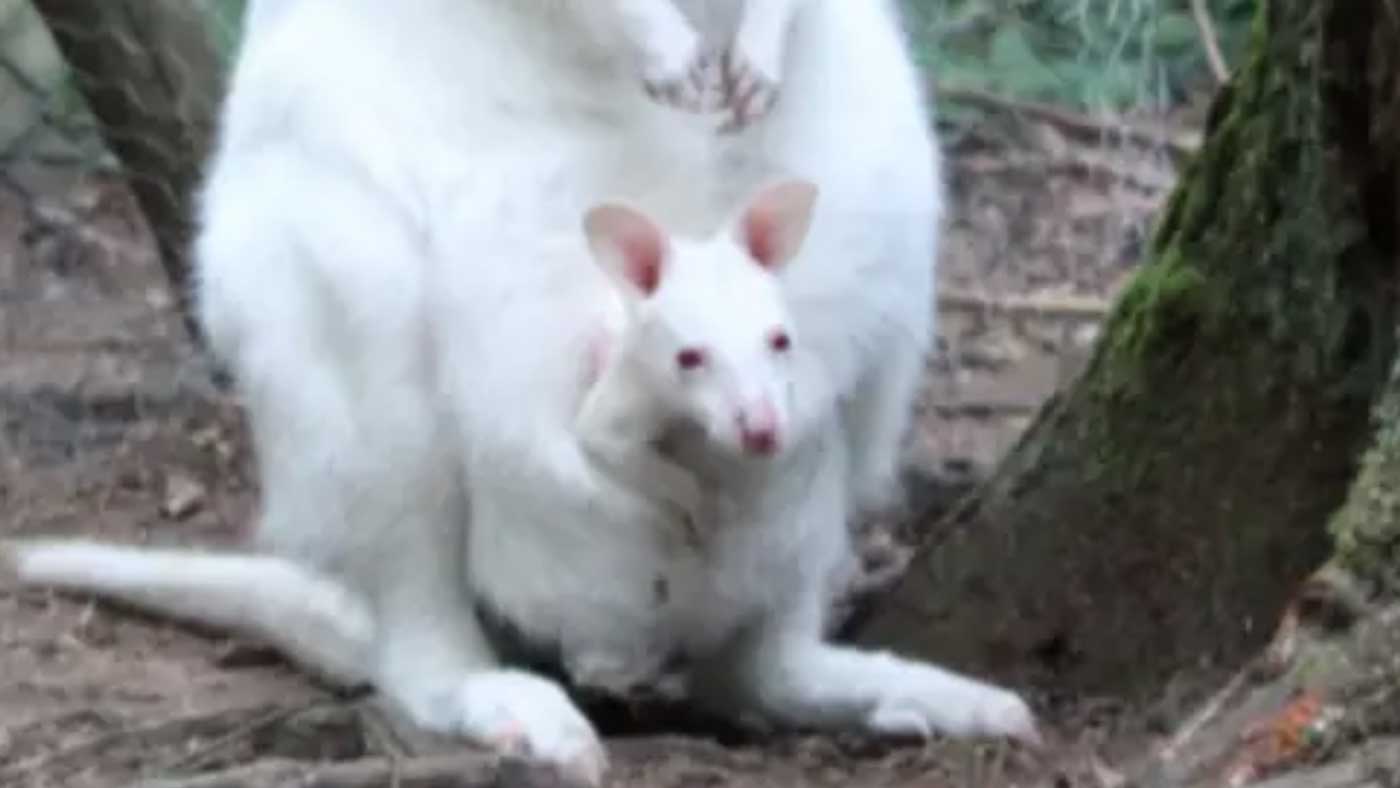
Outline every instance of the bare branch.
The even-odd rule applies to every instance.
[[[940,308],[961,311],[984,311],[989,313],[1095,320],[1103,319],[1111,308],[1110,302],[1097,298],[1062,296],[1010,296],[998,297],[974,292],[945,290],[938,298]]]
[[[1095,140],[1118,139],[1145,147],[1163,149],[1183,158],[1192,155],[1200,145],[1199,134],[1180,132],[1165,128],[1151,128],[1119,118],[1100,119],[1057,106],[1013,99],[972,88],[935,87],[935,94],[940,101],[962,103],[991,110],[1023,115],[1051,124],[1078,137],[1089,137]]]
[[[271,788],[275,786],[295,785],[307,788],[378,788],[391,785],[407,788],[560,788],[568,783],[549,768],[508,760],[479,751],[401,759],[371,758],[326,764],[282,759],[269,759],[226,771],[180,779],[144,782],[145,788]]]
[[[1229,81],[1229,67],[1220,48],[1218,35],[1205,0],[1192,0],[1192,13],[1200,34],[1203,46],[1211,69],[1218,82],[1223,85]]]

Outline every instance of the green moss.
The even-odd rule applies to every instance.
[[[1317,55],[1321,19],[1314,13],[1280,9],[1267,2],[1261,7],[1251,56],[1234,83],[1213,105],[1206,144],[1188,165],[1160,220],[1150,248],[1151,259],[1121,295],[1094,361],[1084,377],[1083,405],[1106,414],[1081,428],[1090,447],[1088,479],[1135,484],[1148,483],[1159,463],[1142,450],[1135,423],[1147,405],[1154,424],[1184,431],[1251,421],[1260,409],[1297,409],[1303,400],[1313,400],[1311,416],[1298,409],[1294,418],[1307,421],[1324,409],[1365,407],[1380,386],[1393,345],[1382,324],[1391,318],[1391,300],[1381,293],[1389,277],[1367,230],[1364,201],[1342,163],[1350,136],[1334,126],[1337,113],[1324,110],[1324,69]],[[1206,364],[1204,384],[1212,394],[1188,403],[1171,395],[1192,365]]]
[[[1161,363],[1165,354],[1189,346],[1188,334],[1198,338],[1209,336],[1218,321],[1218,288],[1199,270],[1188,263],[1178,254],[1168,252],[1140,271],[1129,284],[1120,298],[1106,334],[1107,354],[1102,379],[1112,393],[1139,393],[1146,362]]]
[[[1396,363],[1384,396],[1376,408],[1373,420],[1376,425],[1374,443],[1366,455],[1345,503],[1333,518],[1329,526],[1336,545],[1335,561],[1381,591],[1391,594],[1400,594],[1400,363]]]

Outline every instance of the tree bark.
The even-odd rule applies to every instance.
[[[1213,107],[1203,148],[1188,167],[1162,216],[1145,265],[1119,299],[1090,365],[1071,389],[1046,407],[994,476],[943,522],[928,523],[920,557],[859,630],[861,639],[1023,685],[1133,697],[1157,694],[1169,678],[1204,666],[1237,667],[1264,644],[1302,581],[1330,558],[1377,591],[1400,574],[1400,367],[1386,391],[1396,347],[1397,230],[1400,220],[1400,18],[1391,0],[1262,0],[1249,55]]]
[[[211,141],[218,98],[222,95],[223,69],[198,4],[190,2],[153,2],[142,0],[32,0],[76,76],[77,85],[96,118],[105,141],[124,166],[125,176],[157,239],[160,257],[188,330],[196,340],[200,335],[188,311],[189,248],[194,232],[191,210]]]

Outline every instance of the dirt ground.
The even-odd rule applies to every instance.
[[[4,194],[0,202],[0,536],[75,534],[142,543],[234,544],[255,515],[256,483],[237,405],[210,385],[208,367],[184,342],[139,217],[113,178],[97,176],[43,189],[42,206]],[[941,336],[909,449],[910,499],[914,506],[947,505],[1007,451],[1045,398],[1073,377],[1091,347],[1111,296],[1136,262],[1154,214],[1176,174],[1168,155],[1041,119],[1010,120],[999,113],[949,131],[950,169],[955,205],[940,264]],[[82,599],[0,589],[0,786],[107,786],[160,777],[207,780],[188,784],[459,785],[421,764],[399,774],[381,757],[406,751],[371,699],[337,697],[256,648]],[[1111,782],[1097,701],[1069,698],[1044,707],[1057,744],[1041,757],[1000,744],[893,746],[850,737],[685,735],[683,723],[600,711],[611,731],[616,786],[1101,786]],[[880,586],[907,560],[897,517],[865,528],[865,573],[853,594]],[[495,764],[476,755],[477,785],[518,785],[509,769],[487,779]],[[308,781],[303,771],[332,761],[343,770]],[[262,772],[219,776],[218,771],[256,762]]]

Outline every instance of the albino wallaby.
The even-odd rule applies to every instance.
[[[669,238],[642,210],[611,203],[590,210],[585,225],[596,258],[624,292],[628,318],[579,414],[580,440],[612,467],[626,467],[636,484],[668,487],[670,501],[705,500],[710,506],[695,513],[701,531],[695,551],[649,567],[670,591],[666,599],[653,599],[639,582],[634,604],[658,610],[669,640],[650,643],[654,653],[680,653],[690,666],[694,699],[732,717],[752,712],[788,725],[854,728],[897,734],[1003,734],[1036,740],[1032,714],[1015,694],[918,662],[825,644],[823,626],[836,572],[849,553],[844,498],[845,455],[836,422],[793,443],[787,426],[793,386],[791,361],[805,350],[786,306],[780,275],[794,262],[808,231],[818,189],[806,181],[783,181],[760,189],[731,227],[703,244]],[[588,592],[583,586],[557,595],[582,632],[602,630],[617,612],[562,602]],[[650,443],[670,425],[697,424],[673,445],[679,466],[657,462]],[[517,584],[481,590],[485,599],[511,598]],[[516,614],[524,621],[555,617],[519,606]],[[555,538],[549,534],[533,553],[547,553]],[[582,667],[627,665],[602,659]]]
[[[534,354],[536,380],[551,365],[580,380],[576,395],[515,403],[538,420],[532,440],[554,448],[525,481],[558,493],[589,474],[580,459],[593,456],[639,493],[678,505],[700,530],[683,544],[665,538],[666,518],[608,517],[622,494],[590,491],[542,502],[478,466],[468,466],[473,494],[467,577],[478,599],[536,641],[557,646],[575,682],[615,687],[652,678],[678,658],[689,667],[695,700],[734,718],[753,712],[788,725],[865,729],[892,734],[1001,734],[1036,739],[1031,713],[1015,694],[923,664],[823,643],[824,621],[835,573],[849,553],[844,494],[845,453],[836,421],[792,444],[786,428],[793,384],[789,357],[804,351],[785,305],[779,278],[806,236],[817,191],[810,183],[790,180],[761,189],[728,229],[703,243],[670,237],[642,211],[613,202],[590,209],[583,224],[588,245],[610,284],[582,269],[574,246],[540,247],[541,259],[579,266],[574,288],[543,294],[533,309],[515,310],[497,326],[534,325],[536,338],[557,355]],[[358,682],[369,678],[377,622],[366,601],[332,581],[271,558],[185,555],[88,544],[34,542],[6,547],[23,581],[97,591],[184,618],[220,624],[267,638],[329,677]],[[534,719],[495,707],[467,719],[462,732],[502,746],[526,746],[591,782],[601,773],[603,756],[587,723],[570,707]],[[543,679],[502,670],[461,699],[470,709],[482,694],[515,690],[545,710],[562,700]],[[603,319],[585,318],[569,332],[539,332],[538,314],[585,303],[602,304]],[[475,450],[492,459],[509,456],[511,432],[478,433]],[[656,452],[653,442],[669,430],[679,431],[675,461]],[[568,353],[566,346],[591,335],[596,353]],[[616,288],[621,300],[595,299],[600,285]],[[576,503],[590,499],[602,505],[592,515]],[[579,445],[566,436],[571,411]],[[490,664],[486,644],[474,659]],[[517,356],[508,365],[530,375]]]
[[[781,718],[893,728],[1023,734],[1028,723],[1015,696],[921,666],[822,645],[811,633],[823,610],[809,583],[778,582],[805,566],[790,553],[764,554],[765,535],[801,523],[792,545],[831,539],[838,555],[846,535],[825,523],[887,496],[932,329],[933,255],[942,206],[939,159],[917,75],[909,64],[890,0],[803,0],[790,21],[781,71],[782,98],[740,134],[717,138],[706,120],[659,104],[643,92],[620,3],[549,0],[253,0],[254,19],[233,77],[203,198],[197,251],[199,313],[213,348],[233,371],[248,410],[265,495],[256,556],[196,556],[89,545],[33,546],[11,556],[25,579],[116,594],[163,611],[257,631],[300,658],[373,683],[422,726],[523,750],[595,780],[605,760],[593,729],[554,682],[500,663],[482,632],[474,605],[483,600],[537,636],[557,638],[567,654],[606,654],[654,640],[665,645],[678,626],[706,643],[721,642],[758,588],[775,590],[765,609],[784,613],[696,671],[701,697],[718,698],[725,686]],[[776,175],[810,179],[822,192],[798,260],[781,274],[792,337],[788,418],[773,444],[814,469],[798,514],[765,512],[754,528],[719,525],[703,551],[672,538],[676,516],[645,491],[598,472],[573,432],[594,337],[579,326],[606,325],[616,296],[549,298],[580,286],[539,241],[577,230],[578,217],[603,198],[644,204],[659,222],[689,236],[708,236],[744,197]],[[735,473],[736,464],[682,440],[676,459],[721,490],[749,478],[766,486],[753,500],[785,500],[779,481],[804,475]],[[706,41],[737,29],[739,0],[676,0]],[[694,620],[635,605],[642,584],[658,599],[712,600]],[[591,610],[634,611],[585,634],[571,623]],[[702,571],[710,555],[745,556],[732,575]],[[657,555],[673,570],[657,585]]]
[[[594,257],[620,289],[626,309],[625,330],[616,337],[579,413],[579,436],[596,460],[615,467],[624,466],[638,488],[661,488],[691,516],[698,515],[700,492],[688,471],[663,458],[637,453],[664,432],[668,424],[680,421],[699,426],[707,441],[734,454],[771,455],[780,448],[785,431],[791,382],[787,366],[794,331],[776,276],[797,252],[808,230],[817,187],[807,182],[791,180],[760,190],[731,230],[701,244],[668,238],[651,218],[631,206],[609,202],[589,210],[584,224]]]

